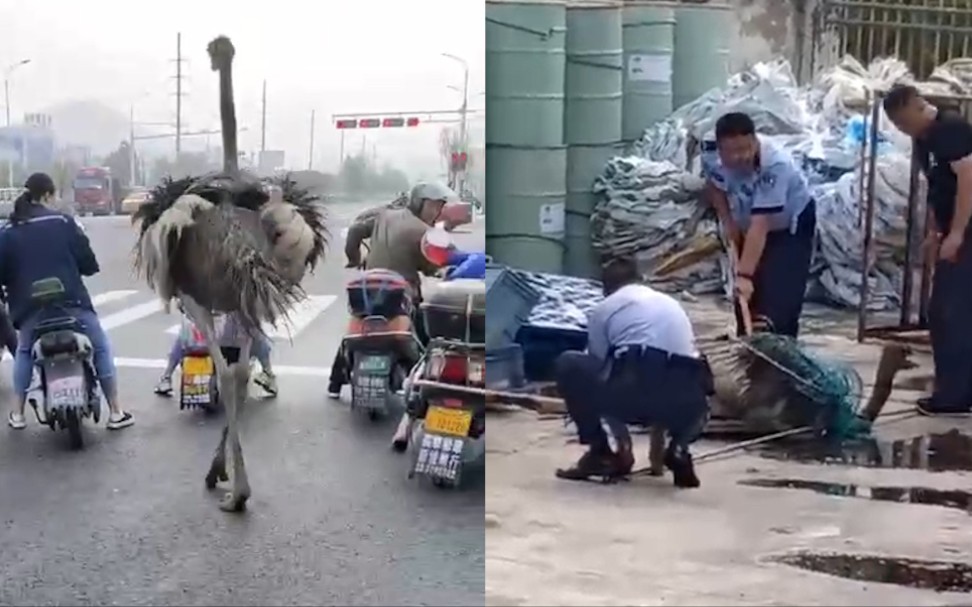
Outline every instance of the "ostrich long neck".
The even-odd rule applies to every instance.
[[[235,112],[235,104],[233,96],[232,71],[230,64],[219,70],[220,94],[220,106],[221,124],[224,158],[224,171],[229,174],[238,174],[237,126]]]

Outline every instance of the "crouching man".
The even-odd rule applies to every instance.
[[[627,424],[658,425],[668,430],[670,441],[664,456],[664,465],[673,472],[675,486],[698,487],[700,483],[695,473],[688,446],[700,435],[708,414],[707,396],[712,393],[712,376],[707,364],[696,352],[693,328],[687,314],[675,299],[641,283],[634,260],[618,259],[605,266],[602,277],[605,299],[592,311],[588,325],[589,339],[587,352],[565,352],[557,360],[556,381],[570,416],[577,426],[580,442],[589,448],[573,468],[557,471],[557,477],[572,480],[585,480],[594,477],[610,480],[629,475],[635,463]]]

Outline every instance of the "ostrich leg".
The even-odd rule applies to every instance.
[[[204,335],[210,355],[213,360],[217,375],[221,397],[224,399],[228,422],[223,432],[209,471],[206,478],[207,487],[214,488],[216,480],[222,480],[227,477],[225,463],[225,447],[235,428],[235,415],[231,418],[228,412],[236,410],[236,382],[230,372],[229,366],[220,350],[215,330],[215,325],[212,313],[189,296],[181,293],[180,298],[187,315]],[[221,502],[220,508],[226,510]]]
[[[222,510],[230,512],[240,512],[244,510],[247,501],[251,494],[243,456],[239,430],[239,418],[246,400],[250,374],[250,353],[252,340],[246,337],[241,345],[239,360],[231,366],[231,374],[229,378],[233,384],[233,391],[231,396],[225,404],[226,410],[229,447],[231,452],[233,466],[232,487],[230,492],[226,494],[220,504]]]

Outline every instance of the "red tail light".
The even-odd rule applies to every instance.
[[[468,383],[482,385],[484,381],[484,362],[476,359],[470,360],[467,356],[460,354],[452,354],[441,352],[435,352],[430,355],[429,362],[429,373],[433,378],[445,383],[464,384]]]

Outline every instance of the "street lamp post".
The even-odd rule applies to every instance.
[[[4,80],[5,111],[6,117],[6,125],[8,128],[11,124],[10,97],[9,92],[9,82],[11,74],[19,67],[30,63],[31,59],[24,59],[7,67],[5,71]],[[13,188],[13,160],[7,160],[7,174],[8,186]]]
[[[464,75],[462,93],[462,105],[460,111],[461,118],[460,129],[460,143],[465,153],[467,146],[467,123],[468,101],[469,67],[466,60],[458,56],[447,53],[442,53],[442,56],[456,61],[462,65],[464,71]],[[465,168],[463,167],[462,176],[458,184],[460,195],[464,187],[464,182]]]
[[[6,119],[6,126],[10,127],[11,121],[9,86],[10,75],[18,68],[31,62],[31,59],[24,59],[8,66],[5,72],[4,84]]]

